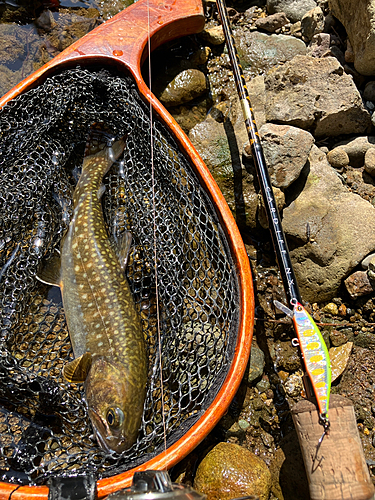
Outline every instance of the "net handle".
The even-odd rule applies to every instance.
[[[38,70],[33,73],[7,93],[0,100],[0,108],[16,96],[40,84],[52,73],[77,64],[85,65],[96,62],[105,57],[107,63],[117,66],[126,66],[133,74],[137,82],[142,81],[141,66],[147,56],[147,44],[149,35],[151,40],[151,50],[155,50],[159,46],[167,41],[183,36],[196,33],[202,30],[204,26],[204,17],[201,0],[178,1],[172,0],[161,1],[157,0],[140,0],[96,28],[70,46]],[[149,16],[149,30],[147,20]]]

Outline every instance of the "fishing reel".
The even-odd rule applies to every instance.
[[[190,487],[180,484],[172,483],[168,472],[155,470],[147,470],[134,473],[132,486],[111,494],[104,500],[205,500],[207,496],[199,493]],[[259,497],[253,495],[232,500],[259,500]]]

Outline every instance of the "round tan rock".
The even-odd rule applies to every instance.
[[[349,157],[347,153],[343,147],[337,147],[327,153],[327,158],[331,166],[335,168],[342,168],[348,165],[349,165]]]
[[[227,443],[222,442],[212,449],[202,461],[198,467],[194,483],[194,489],[203,494],[207,495],[207,500],[228,500],[253,495],[259,496],[259,500],[267,500],[269,496],[271,485],[271,475],[269,470],[265,463],[261,459],[245,448],[235,444]]]
[[[365,156],[365,160],[364,164],[366,172],[373,177],[375,177],[375,148],[371,147],[366,151]]]

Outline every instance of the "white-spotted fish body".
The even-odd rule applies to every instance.
[[[312,317],[300,303],[296,301],[293,306],[293,321],[298,338],[299,345],[304,359],[306,370],[309,376],[317,402],[320,414],[323,419],[328,419],[328,412],[331,382],[331,370],[329,356],[327,348],[322,336]]]
[[[140,319],[133,300],[132,294],[124,273],[124,265],[119,258],[124,252],[120,242],[117,251],[107,234],[101,203],[103,191],[103,178],[116,159],[122,154],[125,143],[121,140],[99,152],[85,158],[81,174],[73,196],[74,206],[73,216],[61,246],[59,284],[62,290],[63,304],[75,359],[63,368],[64,377],[71,382],[84,382],[86,402],[96,438],[102,448],[109,452],[121,453],[132,446],[137,438],[142,416],[146,389],[147,365],[144,339]]]

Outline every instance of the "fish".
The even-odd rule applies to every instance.
[[[293,307],[292,311],[275,299],[274,303],[277,308],[292,318],[298,339],[298,342],[307,373],[309,377],[316,399],[319,410],[319,416],[324,425],[328,426],[328,414],[331,385],[331,367],[328,350],[324,340],[319,330],[312,317],[303,306],[295,299],[292,303]]]
[[[109,145],[104,145],[93,153],[88,149],[82,165],[82,171],[73,194],[73,215],[66,234],[63,239],[59,249],[39,273],[38,278],[45,283],[58,285],[61,289],[63,305],[75,359],[63,367],[63,376],[70,383],[83,383],[88,412],[97,442],[106,452],[121,454],[135,443],[138,435],[143,412],[147,380],[147,363],[145,342],[140,317],[125,275],[125,266],[131,243],[131,233],[125,232],[116,240],[112,241],[107,233],[101,201],[104,192],[103,179],[113,164],[123,153],[125,146],[125,137]]]

